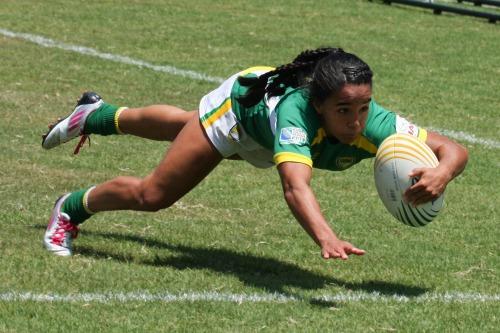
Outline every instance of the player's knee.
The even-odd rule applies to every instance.
[[[143,211],[155,212],[169,207],[175,202],[171,202],[168,198],[168,196],[165,190],[158,188],[154,188],[142,183],[138,192],[138,201]]]

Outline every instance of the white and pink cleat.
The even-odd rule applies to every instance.
[[[88,135],[83,134],[84,127],[87,117],[104,103],[100,96],[94,92],[85,92],[79,99],[75,108],[69,116],[59,121],[54,125],[49,125],[49,131],[43,136],[42,147],[46,149],[50,149],[69,141],[79,136],[83,136],[81,139],[74,152],[76,155],[83,144],[88,137]]]
[[[59,198],[56,202],[46,230],[43,243],[47,250],[59,256],[72,256],[72,240],[77,237],[78,231],[79,231],[78,226],[74,225],[70,222],[70,217],[65,213],[60,211],[65,200],[70,194],[68,193]]]

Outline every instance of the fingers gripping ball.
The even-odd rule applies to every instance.
[[[433,220],[438,214],[442,208],[444,203],[444,194],[432,201],[415,207],[407,203],[403,199],[403,195],[407,188],[416,183],[419,179],[408,177],[412,170],[418,168],[435,168],[439,163],[433,152],[427,145],[411,135],[403,134],[394,134],[385,139],[380,146],[376,155],[374,167],[375,184],[380,198],[387,209],[395,218],[401,222],[410,226],[417,227],[425,226]]]

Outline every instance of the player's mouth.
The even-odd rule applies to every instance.
[[[359,133],[345,133],[347,134],[343,134],[342,137],[341,141],[344,141],[346,143],[350,143],[354,141],[359,135]]]

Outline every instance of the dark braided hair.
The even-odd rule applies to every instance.
[[[311,100],[318,104],[323,103],[328,97],[337,92],[346,84],[353,84],[357,85],[366,84],[372,85],[372,78],[373,74],[369,66],[363,61],[355,55],[347,52],[340,52],[336,54],[331,54],[319,60],[314,70],[312,79],[308,85],[309,91],[309,96]]]
[[[340,48],[333,48],[329,47],[303,51],[292,62],[278,67],[274,70],[266,73],[258,77],[239,77],[238,82],[243,86],[249,87],[246,94],[237,98],[239,103],[246,107],[250,107],[260,102],[266,93],[270,96],[278,96],[283,94],[287,87],[309,86],[310,96],[312,100],[322,103],[330,94],[339,90],[343,84],[348,83],[358,84],[367,83],[371,84],[371,78],[372,74],[367,64],[354,55],[345,52]]]

